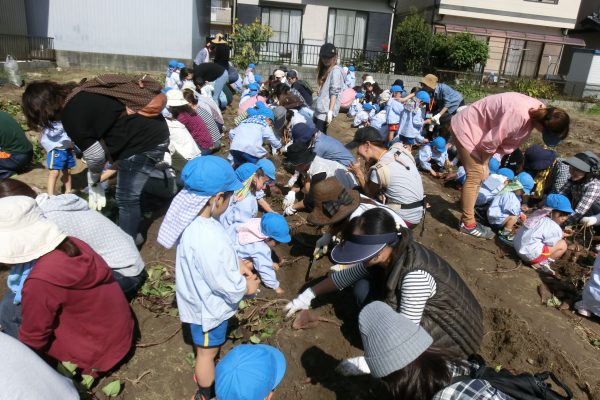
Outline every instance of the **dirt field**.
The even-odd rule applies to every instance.
[[[599,321],[583,319],[569,310],[562,310],[542,304],[537,290],[542,280],[534,271],[520,263],[512,251],[492,241],[483,241],[461,235],[457,232],[459,191],[443,186],[440,181],[425,177],[424,184],[431,209],[427,216],[423,233],[419,227],[414,231],[415,238],[441,255],[452,264],[473,290],[485,310],[485,336],[481,352],[491,365],[498,365],[531,372],[551,370],[571,387],[575,399],[600,399],[600,349],[591,343],[600,339]],[[357,310],[350,293],[343,292],[320,299],[314,308],[329,320],[310,330],[292,330],[290,321],[281,321],[279,308],[283,302],[269,301],[276,298],[274,291],[263,288],[259,299],[243,311],[246,316],[253,312],[266,316],[258,322],[270,324],[270,337],[264,336],[263,341],[282,349],[287,361],[287,372],[274,397],[278,399],[346,399],[387,398],[378,382],[368,377],[344,378],[333,372],[337,362],[345,358],[362,354],[357,325]],[[125,363],[97,386],[116,379],[123,381],[124,387],[119,399],[189,399],[195,389],[192,366],[186,359],[192,351],[185,326],[182,330],[178,317],[172,315],[169,297],[151,312],[149,299],[139,297],[131,303],[141,332],[137,348]],[[305,223],[305,214],[300,213],[289,219],[295,235],[292,245],[279,245],[277,255],[285,260],[278,276],[286,293],[281,297],[292,298],[304,286],[309,254],[317,232]],[[600,153],[600,117],[572,114],[571,136],[557,150],[564,156],[590,149]],[[572,258],[560,261],[562,278],[558,280],[543,278],[553,294],[562,301],[572,304],[593,260],[588,257],[572,262]],[[167,251],[156,244],[155,239],[161,222],[161,218],[151,222],[148,232],[148,240],[142,249],[143,259],[150,265],[174,266],[175,250]],[[329,133],[347,143],[353,134],[349,119],[342,115],[335,120]],[[55,72],[24,75],[28,80],[51,76],[62,81],[94,74],[89,72],[71,71],[59,73]],[[17,178],[45,189],[46,170],[37,168]],[[311,273],[312,278],[325,277],[331,264],[329,260],[321,259]],[[19,101],[21,90],[2,87],[0,99]],[[235,333],[246,339],[252,334],[244,323]],[[280,210],[281,195],[276,188],[270,201]],[[279,171],[278,183],[285,183],[289,175]],[[233,346],[232,340],[223,347],[225,353]],[[229,109],[225,119],[231,122],[233,114]],[[96,387],[95,394],[99,399],[104,397]],[[79,162],[77,171],[82,172],[84,166]]]

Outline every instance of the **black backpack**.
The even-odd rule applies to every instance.
[[[477,365],[478,367],[473,368],[470,376],[463,376],[453,379],[453,383],[474,379],[479,379],[488,381],[493,387],[506,394],[518,400],[568,400],[572,399],[573,395],[570,389],[565,384],[558,380],[553,373],[547,371],[535,374],[523,373],[516,375],[503,368],[498,372],[493,368],[487,367],[484,359],[478,355],[470,355],[468,361]],[[561,395],[552,389],[550,384],[545,382],[550,379],[564,390],[566,397]]]
[[[314,92],[310,85],[305,81],[301,80],[298,80],[298,83],[308,92],[312,95]]]

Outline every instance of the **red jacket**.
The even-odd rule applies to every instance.
[[[78,365],[87,374],[95,375],[109,370],[127,354],[132,345],[133,321],[128,302],[104,260],[85,243],[75,238],[69,238],[80,249],[81,255],[69,258],[63,251],[55,250],[39,258],[24,284],[22,291],[22,322],[19,332],[19,339],[29,346],[59,361],[69,361]]]

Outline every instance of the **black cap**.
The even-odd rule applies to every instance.
[[[381,134],[376,128],[372,127],[362,127],[364,128],[359,128],[356,132],[352,141],[346,145],[347,148],[352,149],[357,147],[361,144],[367,142],[384,142],[384,139]]]
[[[293,70],[289,70],[286,75],[288,79],[289,78],[296,78],[298,77],[297,72],[296,70],[292,69]]]
[[[288,162],[294,166],[296,166],[312,162],[316,156],[314,152],[309,149],[305,144],[294,142],[288,148],[286,152],[286,157]]]
[[[321,46],[319,55],[323,57],[330,58],[336,55],[337,54],[337,50],[335,46],[333,44],[329,43],[325,43],[325,44]]]

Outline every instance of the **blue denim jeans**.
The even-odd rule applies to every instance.
[[[9,290],[8,289],[0,303],[0,324],[3,332],[15,338],[18,338],[18,331],[22,321],[22,305],[13,303],[16,294]]]
[[[214,90],[212,98],[218,106],[221,104],[219,100],[225,84],[227,84],[229,78],[227,69],[222,75],[213,82],[212,82]]]
[[[7,158],[0,159],[0,180],[8,178],[14,174],[20,171],[31,162],[33,156],[32,152],[24,154],[13,154]]]
[[[120,228],[135,239],[137,235],[141,218],[140,197],[147,181],[156,164],[163,159],[165,151],[157,149],[128,157],[118,161],[118,169],[116,193],[116,198],[119,210],[119,224]]]
[[[234,169],[245,163],[250,163],[254,164],[258,162],[259,158],[238,150],[230,150],[230,153],[233,159],[234,165]]]
[[[356,282],[353,287],[353,293],[357,306],[361,309],[368,304],[373,301],[373,294],[371,288],[372,283],[369,278],[365,278]]]

